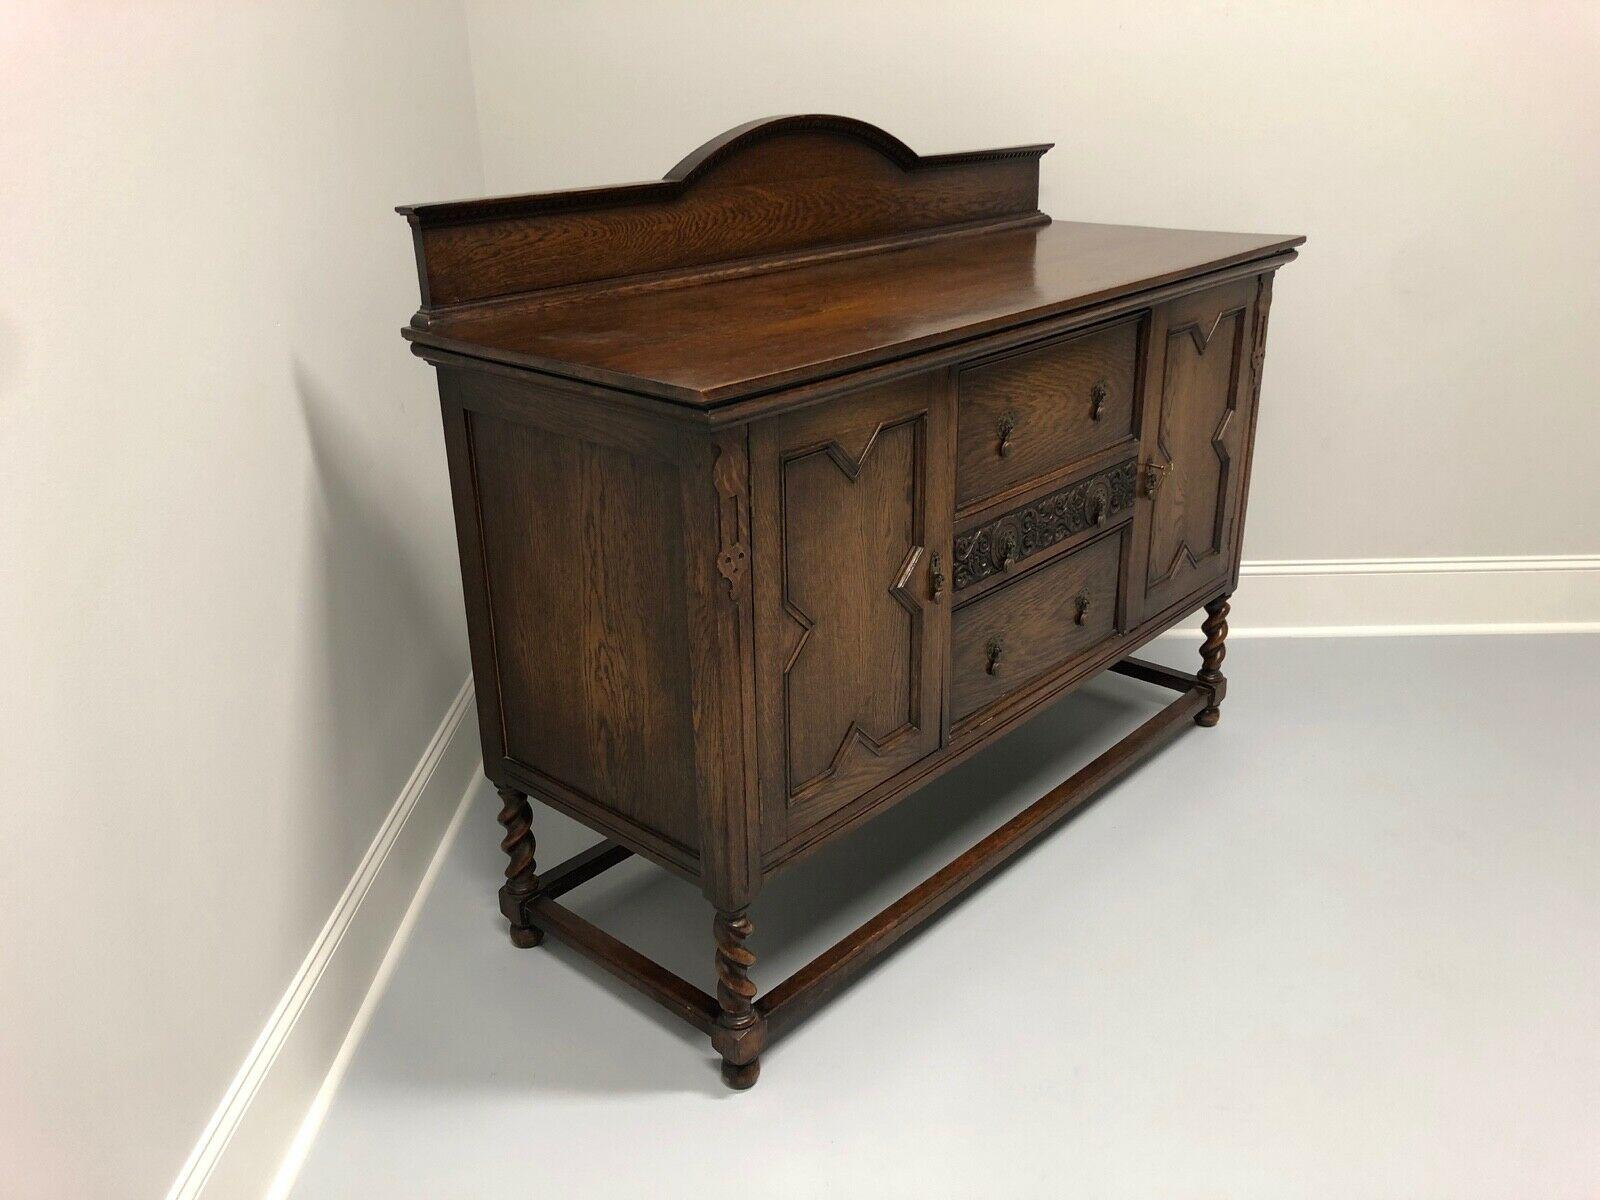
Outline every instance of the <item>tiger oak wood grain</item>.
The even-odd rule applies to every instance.
[[[1240,512],[1247,437],[1253,417],[1250,334],[1257,289],[1252,279],[1189,296],[1158,309],[1152,339],[1151,376],[1157,383],[1144,436],[1144,459],[1162,470],[1154,501],[1145,509],[1143,605],[1156,609],[1204,585],[1225,583],[1234,567],[1228,551],[1235,548],[1234,528]]]
[[[1293,258],[1300,238],[1053,223],[1036,208],[1040,145],[927,157],[860,121],[813,115],[748,124],[706,144],[659,183],[409,207],[422,304],[404,336],[437,373],[486,775],[499,789],[507,866],[498,901],[518,947],[555,937],[710,1037],[730,1088],[755,1084],[764,1047],[850,977],[1185,726],[1219,720],[1229,595],[1235,590],[1273,272]],[[765,996],[759,990],[761,884],[973,755],[1082,682],[1107,669],[1181,693],[1166,710]],[[564,906],[558,898],[635,853],[696,884],[712,912],[702,983],[680,978]],[[539,872],[531,797],[573,816],[606,839],[564,864]],[[1203,606],[1207,613],[1201,671],[1193,676],[1129,659],[1140,646]]]
[[[807,409],[754,426],[751,441],[757,635],[756,688],[764,842],[768,848],[857,798],[863,791],[937,748],[940,739],[943,663],[948,651],[949,605],[934,597],[930,576],[937,551],[948,574],[951,512],[950,401],[942,376],[919,376],[861,393],[847,405]]]
[[[686,288],[609,292],[554,303],[529,300],[468,310],[438,319],[429,329],[403,331],[418,342],[705,408],[781,386],[791,386],[1080,308],[1217,268],[1273,256],[1304,240],[1266,235],[1198,233],[1136,227],[1054,222],[1043,227],[954,236],[875,256],[848,257],[801,269],[719,280]]]
[[[1004,587],[958,609],[952,621],[951,720],[962,720],[991,701],[1012,692],[1106,640],[1116,629],[1119,563],[1124,549],[1122,531],[1106,535],[1073,553],[1053,560]]]
[[[1137,438],[1135,389],[1140,320],[1122,320],[1104,329],[1052,339],[1043,345],[1026,347],[963,369],[958,375],[956,504],[965,510],[1025,481],[1045,477],[1095,453]]]

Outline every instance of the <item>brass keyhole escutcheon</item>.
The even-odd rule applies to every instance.
[[[936,601],[941,597],[946,581],[939,554],[935,551],[931,557],[928,577],[929,583],[930,599]]]
[[[1090,604],[1089,596],[1080,594],[1075,601],[1074,623],[1079,626],[1085,625]]]
[[[1092,385],[1090,393],[1091,405],[1090,415],[1092,420],[1100,422],[1104,413],[1104,407],[1109,395],[1109,389],[1105,380],[1099,380]]]
[[[985,670],[987,674],[994,675],[998,673],[998,668],[1003,652],[1003,645],[999,637],[991,637],[985,644],[986,659]]]
[[[1157,495],[1170,466],[1147,462],[1142,469],[1142,481],[1144,494],[1149,498],[1154,499]]]
[[[1014,414],[1008,413],[1001,416],[997,422],[996,430],[997,438],[997,454],[1001,457],[1008,456],[1011,446],[1011,440],[1016,428],[1016,419]]]

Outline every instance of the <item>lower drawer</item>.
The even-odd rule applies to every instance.
[[[952,617],[951,719],[957,722],[1101,643],[1115,633],[1121,551],[1127,528],[1106,536],[956,610]]]

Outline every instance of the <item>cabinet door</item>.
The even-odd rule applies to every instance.
[[[1248,456],[1254,421],[1254,367],[1251,348],[1257,337],[1258,280],[1251,278],[1177,299],[1154,311],[1142,445],[1144,495],[1133,558],[1138,586],[1131,591],[1140,607],[1133,619],[1156,618],[1176,604],[1202,601],[1228,586],[1236,569]]]
[[[906,379],[756,424],[751,432],[759,763],[765,848],[771,849],[855,801],[871,788],[940,747],[949,628],[950,550],[953,491],[952,405],[944,372]]]

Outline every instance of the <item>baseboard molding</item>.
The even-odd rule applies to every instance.
[[[283,1159],[264,1200],[288,1200],[348,1068],[407,945],[413,929],[464,820],[480,790],[487,787],[476,761],[468,784],[362,1002],[359,1009],[321,1085]]]
[[[346,1045],[399,932],[404,929],[420,884],[430,877],[441,843],[476,780],[480,753],[470,677],[461,688],[323,928],[256,1041],[168,1193],[167,1200],[259,1200],[276,1176]]]
[[[286,1195],[453,836],[477,780],[478,742],[470,677],[463,686],[305,960],[250,1052],[170,1191],[166,1200],[226,1200]],[[1359,636],[1600,631],[1600,555],[1246,562],[1230,619],[1230,636]],[[1198,617],[1168,635],[1189,636],[1198,628]]]
[[[1442,634],[1600,631],[1600,556],[1559,556],[1334,560],[1262,561],[1244,563],[1230,618],[1230,636],[1364,636]],[[1180,627],[1180,632],[1198,629],[1198,616]]]

